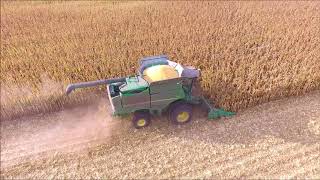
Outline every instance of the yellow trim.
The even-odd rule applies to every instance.
[[[189,112],[183,111],[184,112],[180,112],[177,117],[177,121],[183,123],[181,122],[185,122],[189,119],[190,115]]]
[[[137,122],[137,125],[140,127],[142,127],[146,125],[146,120],[142,118],[143,119],[139,119]]]

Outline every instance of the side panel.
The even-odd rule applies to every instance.
[[[149,89],[147,89],[143,91],[138,93],[128,94],[121,94],[122,104],[123,108],[128,110],[129,111],[139,109],[149,109],[150,107],[150,98]]]
[[[123,112],[123,109],[121,103],[121,99],[120,95],[118,96],[112,97],[110,101],[111,101],[112,111],[112,113],[121,114],[121,113],[125,113],[127,112]]]
[[[152,109],[162,109],[168,106],[170,103],[175,101],[181,99],[185,98],[185,94],[180,79],[170,79],[172,80],[168,80],[156,82],[150,84],[151,106]]]

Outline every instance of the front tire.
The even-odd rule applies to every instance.
[[[133,116],[132,122],[134,127],[137,129],[140,129],[146,127],[150,124],[151,120],[151,118],[149,112],[135,112]]]
[[[169,116],[169,120],[175,124],[184,124],[190,122],[192,118],[192,105],[182,102],[178,102],[180,103],[173,104],[171,108],[170,107]]]

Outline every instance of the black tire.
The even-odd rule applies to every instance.
[[[132,121],[133,125],[136,129],[140,129],[146,127],[150,124],[151,120],[150,113],[148,112],[136,112],[133,114],[133,118]]]
[[[193,110],[192,105],[184,102],[179,102],[172,104],[172,105],[169,110],[169,120],[175,124],[183,124],[187,123],[191,121],[193,112],[191,111]]]

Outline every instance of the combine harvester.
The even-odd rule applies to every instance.
[[[196,86],[197,78],[200,77],[200,71],[192,67],[186,67],[174,62],[170,61],[167,56],[163,55],[161,56],[156,56],[143,58],[140,62],[140,67],[137,74],[129,77],[109,79],[78,83],[68,85],[66,91],[67,95],[77,88],[83,88],[101,85],[106,85],[109,99],[112,107],[113,115],[125,115],[133,113],[133,117],[132,121],[135,128],[142,128],[148,126],[151,121],[151,115],[160,115],[167,113],[169,120],[176,124],[183,124],[189,122],[192,118],[192,110],[194,105],[200,105],[208,110],[208,119],[213,119],[225,116],[233,116],[235,113],[216,108],[202,95],[198,95],[194,92],[200,88]]]

